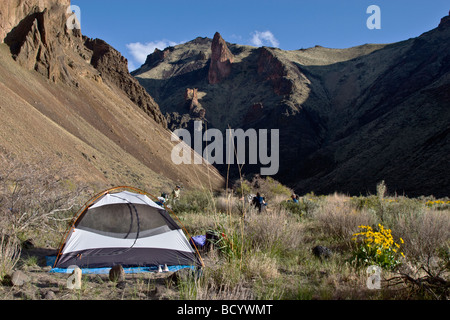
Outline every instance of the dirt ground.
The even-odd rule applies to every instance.
[[[155,273],[125,274],[125,281],[114,282],[110,281],[108,274],[93,275],[83,274],[81,289],[68,289],[67,285],[70,274],[50,273],[51,267],[47,266],[45,256],[56,255],[56,250],[48,249],[33,248],[22,252],[21,259],[15,269],[23,272],[28,278],[22,286],[14,286],[6,279],[0,287],[0,300],[175,300],[179,298],[176,288],[168,279],[174,272]],[[29,261],[33,261],[32,265]]]

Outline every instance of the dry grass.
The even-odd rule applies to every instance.
[[[243,215],[247,211],[249,211],[250,206],[247,198],[245,197],[240,199],[229,194],[228,196],[219,196],[215,198],[215,208],[216,212],[239,215]]]
[[[424,262],[437,256],[440,250],[445,250],[449,256],[450,252],[450,210],[443,210],[425,209],[422,214],[401,215],[396,218],[394,228],[396,233],[404,239],[405,243],[405,253],[412,259]]]
[[[8,234],[15,237],[25,234],[30,231],[44,230],[48,232],[57,230],[65,221],[70,220],[69,216],[76,210],[81,202],[81,194],[87,189],[82,185],[76,185],[70,182],[69,177],[71,170],[68,165],[49,157],[40,157],[40,162],[21,162],[9,154],[0,154],[0,211],[3,217],[2,222],[8,230]]]
[[[6,234],[2,228],[0,228],[0,282],[3,281],[5,276],[11,274],[11,272],[14,268],[20,258],[20,243],[16,237],[11,237]]]
[[[255,250],[272,251],[283,251],[294,250],[298,248],[302,242],[304,229],[302,224],[297,221],[297,218],[291,215],[285,210],[281,209],[282,210],[268,210],[264,214],[259,214],[255,212],[249,215],[246,220],[245,229],[245,235],[249,246]]]
[[[326,234],[344,241],[348,241],[358,228],[361,225],[373,225],[376,221],[373,215],[366,209],[357,210],[348,197],[336,194],[335,194],[326,198],[319,207],[318,206],[313,214],[314,218],[319,225],[322,231]]]

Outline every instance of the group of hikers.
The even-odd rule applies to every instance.
[[[267,204],[264,197],[261,196],[260,193],[257,193],[257,195],[253,197],[252,201],[252,205],[253,205],[257,208],[260,213],[264,210],[266,209]]]
[[[158,202],[156,202],[157,204],[163,206],[161,205],[167,204],[170,200],[172,203],[176,201],[180,198],[181,186],[177,185],[173,190],[170,196],[164,193],[163,192],[159,198],[158,196]],[[252,196],[248,199],[250,200],[251,198],[251,203],[259,212],[260,213],[266,209],[267,205],[265,198],[258,192],[256,196]],[[294,203],[299,203],[299,195],[293,194],[292,193],[290,202],[291,201]]]
[[[264,197],[262,197],[260,193],[257,193],[257,195],[253,197],[251,201],[252,205],[256,207],[260,213],[264,210],[266,209],[267,204]],[[299,195],[295,194],[293,194],[292,193],[290,202],[291,201],[298,204],[299,202]]]
[[[177,185],[173,190],[171,194],[169,195],[165,193],[162,193],[160,197],[158,197],[158,201],[155,203],[157,204],[161,206],[162,206],[170,201],[173,203],[179,199],[180,197],[181,190],[181,186]]]

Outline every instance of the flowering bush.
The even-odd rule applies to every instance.
[[[446,210],[450,209],[450,201],[436,200],[429,200],[424,204],[429,208],[431,208],[439,210]]]
[[[368,226],[359,226],[359,228],[365,231],[353,234],[352,240],[357,243],[357,248],[354,253],[354,257],[358,264],[367,265],[377,265],[386,269],[392,269],[401,264],[400,257],[404,257],[404,253],[399,251],[400,245],[394,241],[392,234],[390,229],[387,229],[380,224],[378,224],[379,230],[375,230]],[[402,238],[398,240],[403,244],[404,242]]]

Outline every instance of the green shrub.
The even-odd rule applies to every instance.
[[[379,200],[377,196],[367,196],[351,197],[350,200],[353,206],[358,210],[369,209],[376,210],[376,209],[379,204]]]
[[[181,194],[179,199],[171,203],[172,209],[175,213],[190,212],[199,212],[214,211],[214,200],[212,195],[210,192],[202,190],[194,190],[192,191],[188,191]]]
[[[300,203],[295,203],[291,201],[284,201],[280,203],[280,207],[288,212],[292,214],[297,215],[301,217],[307,212],[307,207],[303,201],[299,202]]]
[[[289,198],[293,192],[292,190],[270,177],[262,178],[257,176],[252,182],[255,189],[263,196],[268,200],[272,200],[279,196],[285,198]]]
[[[280,195],[289,197],[292,193],[290,189],[279,182],[270,177],[266,177],[266,183],[269,190],[268,193],[272,195],[273,196]]]
[[[305,197],[301,197],[303,198],[300,198],[298,203],[296,203],[291,200],[283,201],[280,203],[280,207],[288,212],[292,214],[297,215],[300,217],[307,216],[311,216],[316,208],[318,208],[320,204],[318,199],[313,199]]]
[[[246,196],[252,193],[252,189],[250,184],[248,181],[244,180],[238,180],[235,184],[235,192],[238,197]]]

